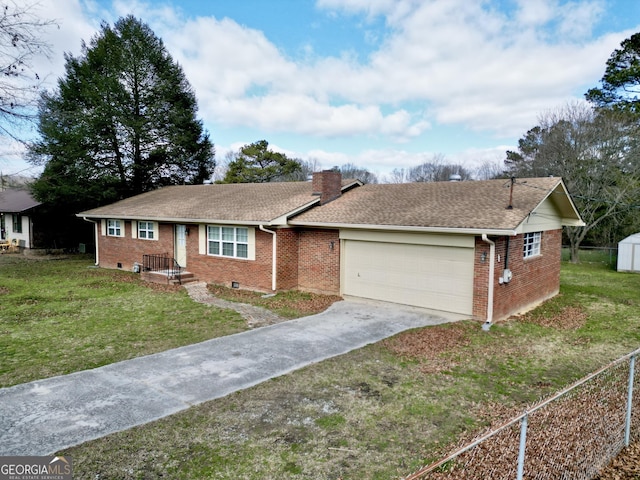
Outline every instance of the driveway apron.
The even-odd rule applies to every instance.
[[[164,417],[209,400],[215,399],[334,356],[374,343],[408,329],[438,324],[461,319],[457,317],[437,315],[425,310],[375,302],[348,300],[335,303],[324,313],[272,325],[98,368],[0,389],[0,455],[48,455],[65,448]]]

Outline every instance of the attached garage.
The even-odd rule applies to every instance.
[[[470,236],[440,235],[351,231],[341,231],[342,249],[342,294],[468,315],[473,313],[474,238]]]

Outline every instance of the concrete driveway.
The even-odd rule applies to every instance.
[[[350,299],[337,303],[321,314],[280,323],[90,370],[32,382],[0,390],[0,455],[48,455],[65,448],[173,414],[197,404],[223,396],[331,357],[374,343],[408,329],[459,320],[460,316],[444,316],[424,310],[390,304]]]

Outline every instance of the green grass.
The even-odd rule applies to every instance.
[[[383,342],[328,360],[157,421],[64,450],[74,458],[74,478],[279,479],[387,479],[403,477],[423,465],[439,458],[451,445],[478,432],[492,422],[504,420],[612,360],[640,346],[640,275],[616,273],[607,264],[586,262],[578,265],[563,263],[560,294],[526,316],[495,324],[487,333],[475,321],[420,329],[408,333],[414,338],[424,338],[428,346],[461,330],[461,340],[442,353],[430,353],[429,347],[418,355],[400,355],[392,348],[393,342]],[[134,287],[145,295],[155,293],[120,276],[120,272],[106,273],[112,294],[102,298],[102,302],[113,302]],[[65,295],[46,296],[44,292],[28,292],[36,296],[36,308],[64,308],[64,301],[57,307],[45,307]],[[69,312],[58,317],[59,329],[87,321],[83,313],[74,318]],[[104,340],[114,345],[128,334],[127,329],[105,333]],[[188,305],[179,303],[182,293],[176,292],[170,304],[186,312]],[[31,328],[47,322],[46,318],[31,321]],[[97,272],[84,266],[75,272]],[[31,282],[35,282],[38,272],[33,272]],[[145,317],[145,308],[136,310]],[[144,331],[138,340],[148,337]]]
[[[245,322],[235,312],[208,307],[194,303],[182,288],[158,287],[153,288],[139,281],[138,276],[130,272],[96,269],[89,257],[58,260],[29,260],[8,256],[0,257],[0,350],[2,357],[0,364],[0,387],[96,367],[114,362],[194,343],[244,330]]]

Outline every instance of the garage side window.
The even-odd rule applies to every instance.
[[[122,220],[110,219],[107,222],[107,235],[110,236],[122,237],[123,235]]]
[[[524,259],[540,255],[541,237],[541,232],[533,232],[524,234],[523,251],[523,255]]]
[[[207,228],[207,252],[209,255],[248,259],[248,228],[244,227],[233,227],[213,226],[209,225]]]

